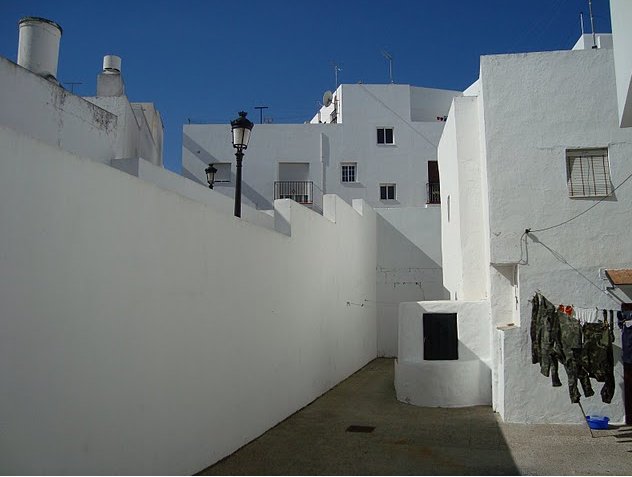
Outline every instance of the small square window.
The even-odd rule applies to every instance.
[[[567,184],[570,197],[605,197],[613,193],[613,188],[610,176],[608,154],[607,148],[600,148],[598,149],[578,149],[566,151],[567,173]]]
[[[341,163],[341,182],[346,183],[357,182],[357,163]]]
[[[395,200],[396,198],[396,185],[394,184],[381,184],[380,187],[380,200]]]
[[[393,128],[377,128],[377,144],[394,144]]]
[[[231,183],[231,163],[214,163],[214,166],[217,170],[215,177],[215,183]]]

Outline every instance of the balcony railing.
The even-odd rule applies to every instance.
[[[427,204],[440,204],[440,183],[427,183]]]
[[[293,200],[298,203],[305,205],[313,205],[313,181],[276,181],[274,184],[274,199],[283,199],[288,198]]]

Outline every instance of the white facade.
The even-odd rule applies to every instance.
[[[453,301],[433,305],[433,311],[450,312],[461,300],[487,302],[489,317],[480,317],[480,332],[487,334],[489,349],[479,348],[478,358],[485,363],[491,357],[492,404],[506,422],[582,423],[583,417],[578,406],[570,401],[567,387],[552,388],[550,379],[539,374],[539,366],[531,364],[529,333],[532,297],[537,289],[555,304],[571,304],[578,307],[618,310],[621,302],[632,302],[630,289],[608,289],[603,270],[609,268],[629,268],[632,264],[632,249],[625,240],[629,226],[632,190],[627,183],[599,203],[602,197],[570,198],[566,158],[569,150],[606,148],[612,186],[616,187],[632,174],[632,133],[619,128],[613,49],[577,48],[571,51],[488,56],[482,57],[480,79],[460,99],[455,97],[439,148],[442,206],[442,242],[444,283]],[[615,328],[615,395],[611,404],[602,403],[599,394],[602,384],[593,382],[596,396],[581,399],[587,414],[608,415],[612,422],[623,422],[621,347],[619,330]],[[421,311],[401,308],[400,335],[414,330],[410,315]],[[446,362],[443,371],[448,380],[461,370],[456,361]],[[419,389],[416,400],[441,400],[431,389]],[[464,346],[470,346],[473,338],[468,333],[462,337]],[[477,390],[469,390],[470,398],[475,399]],[[600,35],[602,44],[607,44],[606,35]],[[565,372],[560,370],[561,381],[565,382]]]
[[[460,92],[391,84],[385,85],[340,85],[334,93],[331,105],[322,107],[310,123],[293,125],[255,124],[244,160],[242,189],[244,202],[258,209],[270,209],[273,201],[284,190],[274,188],[276,182],[295,183],[286,192],[296,191],[298,201],[308,195],[313,208],[319,210],[322,194],[335,194],[350,203],[353,199],[363,199],[382,216],[378,222],[378,263],[377,270],[378,302],[366,304],[378,308],[379,324],[378,350],[381,356],[395,356],[397,352],[397,306],[402,301],[447,298],[441,282],[440,213],[438,204],[428,204],[428,161],[436,161],[436,150],[450,103]],[[206,185],[205,169],[210,162],[220,169],[223,182],[216,182],[214,188],[232,198],[234,194],[234,150],[231,143],[230,125],[189,124],[183,128],[183,175]],[[378,130],[392,129],[392,144],[386,137],[383,144],[378,143]],[[343,182],[343,168],[353,166],[356,176],[349,182]],[[381,186],[394,186],[394,198],[381,198]],[[307,194],[299,189],[306,183],[314,185]]]

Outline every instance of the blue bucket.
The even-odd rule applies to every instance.
[[[605,416],[592,416],[588,415],[590,416],[586,416],[586,419],[590,428],[598,430],[601,429],[608,429],[609,418]]]

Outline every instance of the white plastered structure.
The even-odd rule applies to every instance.
[[[632,302],[628,289],[608,290],[603,268],[626,268],[632,266],[632,249],[624,239],[629,225],[632,189],[626,184],[598,204],[599,198],[579,199],[568,197],[566,151],[572,149],[607,147],[611,178],[614,187],[624,182],[632,172],[632,133],[619,128],[612,48],[593,48],[585,41],[569,51],[488,56],[481,58],[480,78],[461,97],[454,99],[439,148],[442,203],[442,245],[444,284],[455,302],[478,300],[488,303],[490,320],[481,319],[480,333],[488,334],[489,349],[480,351],[480,359],[491,358],[491,403],[505,421],[529,423],[580,423],[583,419],[580,408],[569,400],[568,387],[553,388],[550,379],[539,374],[539,366],[531,364],[530,299],[538,289],[553,303],[618,310],[620,302]],[[597,395],[582,400],[586,413],[610,416],[611,422],[623,421],[621,347],[620,332],[616,329],[614,349],[616,390],[611,404],[602,403],[599,392],[603,384],[593,382]],[[400,307],[400,335],[413,331],[415,318],[426,305],[424,301],[417,307]],[[428,402],[441,400],[429,386],[410,399]],[[455,363],[445,362],[446,380],[453,378]],[[475,387],[463,386],[462,393],[469,391],[472,405],[476,400]],[[452,300],[443,304],[444,311],[455,308]],[[458,336],[465,346],[472,337],[468,335]],[[600,35],[600,45],[608,45],[607,35]],[[561,380],[566,384],[566,374],[560,365]],[[442,310],[441,304],[433,304],[433,311]],[[417,356],[417,366],[425,364]]]
[[[445,123],[441,120],[447,113],[452,98],[461,94],[455,91],[391,84],[343,84],[335,91],[331,105],[322,107],[310,122],[305,124],[255,124],[243,164],[243,203],[258,209],[270,209],[275,196],[275,181],[300,181],[314,183],[313,208],[319,210],[321,194],[335,194],[350,203],[353,199],[363,199],[378,212],[378,260],[376,274],[378,296],[375,303],[365,303],[378,309],[378,353],[382,356],[395,356],[397,352],[397,307],[400,302],[418,300],[444,299],[448,296],[441,282],[440,204],[427,204],[428,161],[436,161],[436,148]],[[214,124],[188,124],[183,127],[183,176],[206,185],[205,167],[211,163],[230,167],[231,181],[215,183],[214,188],[232,198],[234,194],[234,152],[230,139],[230,126]],[[377,128],[393,128],[394,144],[376,144]],[[349,163],[355,164],[357,174],[355,182],[341,182],[341,166]],[[380,200],[380,184],[396,184],[395,200]]]

